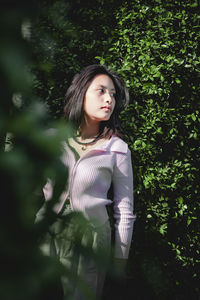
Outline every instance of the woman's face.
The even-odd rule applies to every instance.
[[[116,92],[112,79],[108,76],[104,74],[99,74],[94,77],[85,94],[83,106],[85,119],[87,121],[93,121],[99,122],[109,120],[110,117],[114,109],[115,105],[115,94]]]

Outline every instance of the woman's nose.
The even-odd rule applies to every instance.
[[[108,103],[112,103],[112,98],[110,94],[108,92],[105,97],[105,102]]]

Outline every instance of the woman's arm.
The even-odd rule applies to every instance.
[[[120,259],[126,259],[128,258],[130,246],[132,238],[133,224],[135,220],[135,216],[133,213],[133,178],[131,157],[131,153],[128,148],[127,153],[116,153],[116,162],[113,175],[114,206],[115,229],[115,258]]]

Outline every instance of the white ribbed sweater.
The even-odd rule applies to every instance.
[[[63,163],[69,168],[69,183],[65,190],[61,196],[59,202],[56,207],[57,212],[61,211],[66,199],[70,198],[72,210],[82,211],[86,218],[94,222],[100,226],[104,224],[108,219],[107,211],[105,206],[110,204],[113,200],[107,199],[107,192],[113,182],[114,202],[115,234],[115,258],[128,258],[129,251],[132,237],[133,224],[135,219],[133,212],[133,178],[132,171],[131,154],[126,143],[118,137],[114,136],[109,140],[104,142],[84,155],[77,161],[73,152],[70,148],[67,143],[63,143],[64,147],[64,152],[62,158]],[[48,181],[43,190],[46,200],[50,199],[52,195],[52,185]]]

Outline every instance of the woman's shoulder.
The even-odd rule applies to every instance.
[[[128,144],[121,138],[119,136],[115,136],[116,135],[112,136],[112,137],[110,141],[110,151],[121,152],[121,153],[125,153],[129,152]]]

